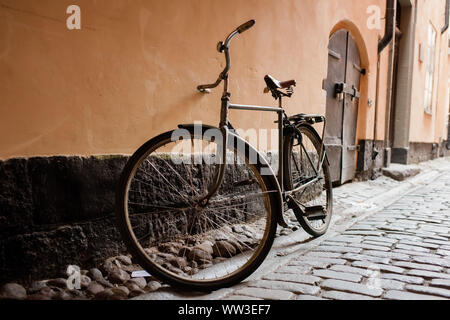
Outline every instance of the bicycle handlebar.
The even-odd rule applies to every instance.
[[[236,31],[238,31],[240,34],[246,31],[254,26],[256,22],[255,20],[251,20],[247,22],[239,27],[238,27]]]
[[[230,64],[229,45],[231,41],[236,35],[241,34],[254,26],[256,22],[255,20],[250,20],[240,26],[236,29],[226,38],[225,42],[219,42],[218,48],[219,52],[224,52],[226,59],[226,65],[224,69],[220,74],[218,80],[213,84],[201,85],[197,87],[197,90],[203,93],[209,93],[211,89],[215,88],[219,85],[222,80],[226,79],[227,76],[230,69]]]

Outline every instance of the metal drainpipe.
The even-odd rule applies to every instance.
[[[372,148],[372,170],[375,164],[375,160],[378,156],[379,152],[376,147],[377,131],[378,113],[379,97],[379,83],[380,75],[379,77],[380,69],[380,59],[381,53],[389,44],[393,40],[395,22],[396,4],[397,0],[387,0],[386,7],[385,32],[385,34],[381,40],[379,40],[378,45],[377,71],[376,88],[375,114],[374,119],[373,145]]]
[[[441,31],[441,34],[445,33],[447,30],[449,26],[450,4],[450,0],[447,0],[446,2],[445,15],[445,22],[444,26]],[[446,145],[445,146],[447,150],[450,150],[450,108],[449,111],[447,128],[448,132]]]
[[[445,16],[445,24],[441,31],[441,35],[442,34],[447,30],[449,26],[449,22],[450,0],[448,0],[446,1]]]
[[[393,38],[394,32],[395,18],[396,4],[397,0],[387,0],[386,9],[385,31],[385,34],[383,38],[379,41],[378,46],[378,54],[382,54],[381,53],[391,41]]]

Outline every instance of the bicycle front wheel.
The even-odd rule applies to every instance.
[[[285,189],[289,191],[304,187],[294,194],[292,196],[302,210],[294,210],[298,221],[306,232],[315,237],[319,237],[326,233],[331,220],[333,203],[332,196],[332,185],[329,165],[326,159],[321,158],[325,152],[325,148],[321,149],[322,145],[322,141],[316,131],[309,125],[303,124],[297,126],[296,132],[286,137],[284,144],[284,152],[285,156],[284,161],[284,175]],[[308,216],[307,213],[312,211],[314,214]]]
[[[222,139],[209,135],[205,128],[197,131],[193,129],[184,129],[182,137],[175,131],[165,133],[153,139],[140,148],[130,159],[123,172],[117,194],[117,217],[124,240],[133,257],[151,274],[163,281],[176,287],[191,290],[209,291],[233,285],[245,279],[261,264],[271,248],[276,230],[278,209],[273,200],[279,190],[273,190],[267,177],[260,174],[261,164],[249,161],[249,146],[237,147],[233,140],[234,135],[230,134],[227,150],[224,178],[218,190],[206,204],[204,200],[217,176],[220,168],[218,153],[222,148]]]

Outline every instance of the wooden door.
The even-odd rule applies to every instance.
[[[348,31],[344,30],[340,30],[333,34],[329,41],[328,54],[328,74],[327,78],[324,82],[324,88],[327,92],[326,111],[327,124],[325,138],[325,142],[331,167],[331,174],[333,182],[342,184],[354,178],[356,170],[356,154],[357,150],[356,141],[356,129],[358,113],[358,108],[360,84],[361,71],[359,51],[356,43]]]

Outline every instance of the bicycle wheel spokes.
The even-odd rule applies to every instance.
[[[275,191],[268,190],[256,167],[234,149],[227,151],[227,161],[223,182],[214,196],[205,205],[202,201],[208,193],[220,166],[218,162],[221,158],[216,153],[222,148],[214,142],[191,136],[189,140],[173,141],[167,139],[152,148],[137,161],[130,176],[127,190],[126,213],[129,223],[129,228],[138,246],[145,254],[145,263],[156,273],[172,280],[193,283],[217,281],[240,273],[259,256],[263,246],[267,241],[271,220],[270,193]]]
[[[315,138],[306,131],[301,131],[301,139],[295,138],[292,148],[291,159],[291,167],[292,185],[293,189],[297,188],[311,181],[313,182],[297,193],[293,195],[296,201],[305,207],[322,207],[326,210],[329,210],[329,198],[327,185],[328,181],[324,173],[324,168],[321,166],[322,162],[320,158],[318,142],[313,140]],[[313,229],[319,230],[328,223],[326,217],[317,219],[313,217],[310,219],[306,219]]]

